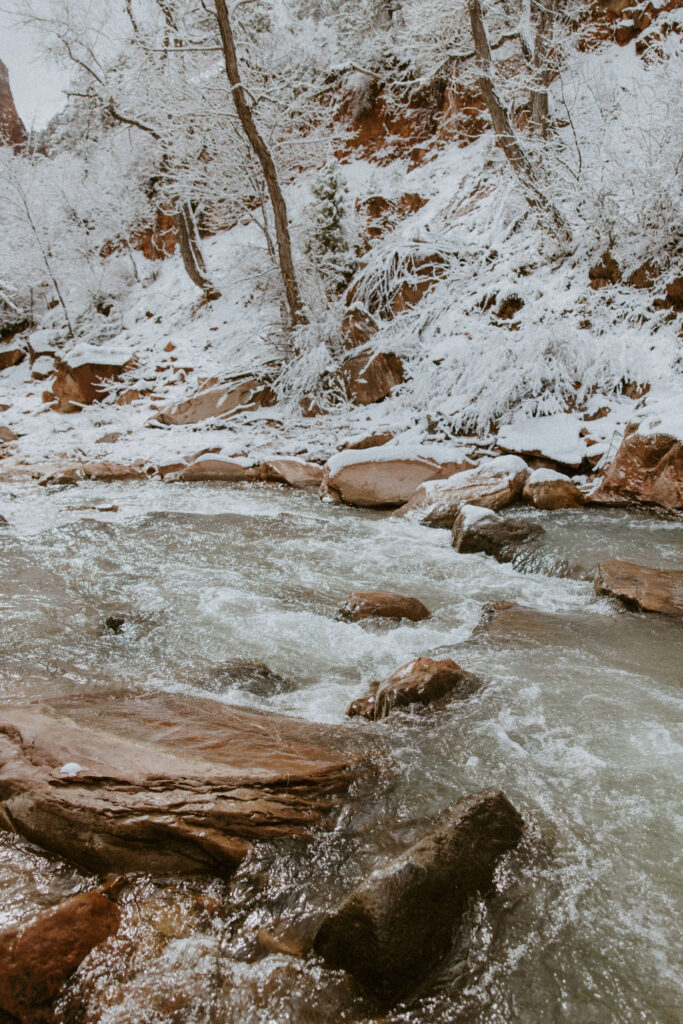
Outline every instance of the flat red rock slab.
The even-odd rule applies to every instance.
[[[120,693],[53,698],[35,703],[0,707],[0,823],[44,848],[95,871],[222,872],[233,867],[249,852],[251,840],[303,835],[333,824],[347,789],[367,758],[344,729],[240,708],[207,699],[178,694],[140,695]]]
[[[683,571],[676,571],[657,569],[619,560],[609,560],[599,566],[595,584],[596,593],[617,598],[629,607],[644,611],[661,613],[674,616],[683,616]]]

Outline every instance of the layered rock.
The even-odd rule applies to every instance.
[[[0,823],[39,845],[92,871],[203,872],[225,873],[244,858],[252,840],[309,835],[315,828],[332,826],[347,791],[365,759],[346,730],[253,711],[187,695],[119,693],[46,698],[37,703],[3,706],[0,710]]]
[[[551,510],[578,507],[586,501],[584,495],[569,477],[551,469],[537,469],[532,472],[525,483],[522,494],[523,501],[527,504],[540,509]]]
[[[415,598],[388,592],[357,592],[350,595],[337,612],[337,619],[353,622],[369,618],[387,618],[396,620],[407,619],[414,622],[420,621],[428,617],[430,613],[423,603]]]
[[[360,507],[396,507],[404,504],[424,481],[446,478],[472,464],[464,449],[433,449],[427,446],[395,447],[384,446],[379,449],[347,450],[331,458],[325,467],[321,491],[323,497]]]
[[[89,405],[107,397],[111,384],[120,379],[125,372],[133,367],[134,363],[128,352],[115,357],[114,353],[109,353],[109,360],[100,357],[96,349],[85,350],[71,354],[68,360],[57,360],[55,364],[57,372],[52,385],[52,390],[57,402],[52,408],[59,413],[76,413],[85,405]]]
[[[101,892],[91,892],[75,896],[27,921],[0,933],[0,1007],[21,1020],[26,1020],[32,1013],[53,1000],[90,951],[116,933],[120,922],[120,913],[116,904]]]
[[[501,562],[511,562],[520,547],[536,539],[545,532],[541,526],[523,519],[502,517],[490,510],[483,510],[477,506],[466,505],[459,511],[453,526],[453,547],[461,553],[483,553],[492,556]]]
[[[591,496],[591,501],[615,505],[633,503],[656,504],[668,509],[683,510],[683,445],[676,437],[663,433],[645,434],[638,431],[624,438],[611,465],[605,470],[598,488]]]
[[[27,142],[28,136],[24,125],[17,112],[10,85],[8,67],[0,59],[0,145],[6,144],[16,147],[22,146]]]
[[[513,455],[494,458],[474,468],[467,468],[443,480],[430,481],[418,487],[408,502],[394,514],[398,516],[409,516],[428,526],[451,528],[461,506],[467,504],[480,506],[491,509],[501,509],[519,500],[529,474],[528,468],[523,459]]]
[[[599,566],[596,577],[595,588],[597,594],[618,598],[626,607],[640,611],[657,612],[674,616],[683,616],[683,571],[657,569],[619,560],[608,560]]]
[[[167,425],[183,425],[194,424],[212,418],[225,419],[244,411],[250,411],[275,404],[276,395],[268,383],[252,376],[245,376],[220,385],[214,382],[186,400],[169,406],[156,416],[157,421]]]
[[[355,404],[360,405],[372,404],[386,398],[397,385],[403,382],[404,374],[401,358],[391,353],[365,354],[350,357],[344,362],[333,379],[343,387],[347,397]]]
[[[414,705],[430,706],[444,699],[465,699],[481,688],[482,682],[478,677],[467,671],[450,659],[436,660],[426,657],[421,657],[406,664],[384,680],[373,682],[366,693],[351,704],[346,712],[349,717],[363,717],[369,720],[378,721],[388,716],[392,711]]]
[[[389,1002],[409,992],[449,950],[455,926],[466,908],[468,899],[489,884],[499,858],[517,844],[523,832],[522,818],[500,790],[489,789],[457,801],[444,812],[436,829],[362,883],[324,920],[315,937],[314,948],[331,967],[347,970],[374,996]]]

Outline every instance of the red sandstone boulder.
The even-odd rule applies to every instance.
[[[346,621],[353,622],[368,618],[387,618],[399,620],[405,618],[415,622],[428,618],[430,614],[427,608],[418,599],[388,592],[357,592],[349,596],[338,612],[336,618]]]
[[[9,73],[5,64],[0,59],[0,145],[7,144],[16,147],[24,145],[28,138],[25,127],[17,112],[9,81]]]
[[[167,425],[193,424],[212,418],[224,419],[245,411],[249,411],[274,405],[277,399],[275,394],[269,384],[252,376],[245,376],[219,385],[214,381],[210,386],[206,386],[195,395],[179,403],[174,404],[161,411],[155,418],[160,422]]]
[[[600,484],[590,497],[592,501],[607,504],[647,503],[660,505],[668,509],[678,510],[683,509],[683,445],[677,438],[667,434],[645,434],[638,431],[624,438],[613,463],[605,470]]]
[[[549,469],[539,469],[532,472],[525,483],[522,494],[523,501],[527,504],[540,509],[550,510],[577,507],[584,503],[585,497],[568,476]]]
[[[379,449],[348,450],[332,457],[325,467],[321,491],[322,497],[360,507],[396,507],[404,504],[421,484],[428,480],[441,479],[472,465],[464,449],[441,446],[403,446],[399,447],[383,446]]]
[[[21,349],[14,348],[10,349],[0,349],[0,371],[2,371],[19,364],[24,360],[26,353]]]
[[[619,560],[609,560],[599,566],[596,577],[595,590],[598,595],[605,595],[619,599],[626,607],[640,611],[657,612],[673,616],[683,616],[683,571],[677,571],[657,569]]]
[[[402,362],[398,356],[390,353],[381,353],[377,354],[365,353],[348,358],[334,376],[334,380],[342,385],[349,399],[357,405],[365,405],[377,402],[387,397],[395,386],[403,382],[404,375]]]
[[[261,467],[260,474],[263,481],[280,483],[297,488],[317,487],[321,484],[323,477],[323,469],[321,465],[298,458],[291,457],[268,460]]]
[[[367,741],[363,751],[349,730],[236,707],[186,694],[138,694],[124,693],[44,697],[40,702],[0,706],[0,820],[3,826],[56,854],[95,872],[142,871],[156,873],[208,872],[220,874],[235,867],[250,851],[251,841],[310,835],[320,827],[333,827],[348,787],[368,762]]]
[[[461,553],[481,553],[489,555],[504,563],[511,562],[521,547],[538,538],[545,532],[539,524],[516,518],[504,518],[490,510],[471,505],[465,505],[458,512],[452,529],[453,547]]]
[[[403,666],[385,680],[372,682],[366,694],[352,702],[346,712],[349,717],[360,716],[372,721],[378,721],[386,717],[394,710],[405,708],[411,705],[430,705],[446,697],[454,699],[465,699],[481,688],[482,682],[478,677],[467,671],[450,659],[436,660],[423,656]]]
[[[120,913],[115,903],[100,892],[91,892],[75,896],[27,921],[0,933],[0,1007],[21,1020],[30,1019],[33,1012],[54,999],[68,979],[94,947],[99,945],[117,932],[120,921]]]
[[[209,454],[200,457],[176,472],[167,472],[164,478],[168,481],[219,481],[229,483],[258,480],[260,475],[260,467],[247,458],[235,456],[230,458]]]
[[[68,361],[58,359],[55,364],[57,372],[52,387],[57,403],[53,408],[60,413],[76,413],[84,406],[106,398],[109,392],[109,385],[119,380],[124,373],[133,367],[134,361],[129,354],[122,355],[114,360],[110,352],[108,362],[106,356],[100,357],[97,349],[89,347],[69,356]]]
[[[407,503],[393,514],[416,519],[424,525],[436,527],[452,527],[460,507],[465,504],[475,505],[498,510],[520,499],[529,471],[526,463],[519,456],[509,455],[492,459],[476,467],[465,469],[443,480],[431,481],[424,484],[417,489]]]
[[[470,897],[490,884],[497,861],[518,843],[523,831],[522,818],[500,790],[488,789],[454,802],[443,812],[433,830],[358,886],[321,924],[314,941],[314,949],[332,967],[348,971],[374,996],[389,1002],[409,992],[446,953],[451,945],[455,925],[459,922]]]
[[[145,474],[139,466],[99,461],[93,462],[65,464],[44,475],[38,482],[42,486],[61,484],[75,484],[82,480],[93,479],[111,482],[138,479],[144,478]]]

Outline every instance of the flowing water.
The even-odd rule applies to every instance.
[[[230,880],[139,879],[124,898],[124,923],[118,938],[85,961],[62,1008],[73,1020],[111,1024],[172,1022],[232,1024],[380,1021],[411,1024],[540,1022],[673,1024],[680,1020],[679,864],[680,686],[683,676],[683,637],[679,621],[625,612],[594,594],[588,573],[602,558],[621,557],[656,566],[683,569],[681,522],[620,511],[529,512],[548,532],[522,572],[482,556],[461,556],[451,549],[449,534],[379,514],[326,505],[311,495],[265,486],[176,485],[145,483],[44,490],[19,484],[0,493],[0,508],[10,525],[0,531],[0,702],[52,694],[137,688],[194,693],[320,721],[337,722],[365,685],[419,655],[452,657],[488,681],[474,697],[435,712],[349,726],[381,737],[395,768],[367,804],[342,819],[336,831],[313,843],[260,849]],[[410,1001],[388,1010],[374,1008],[345,977],[315,961],[265,953],[257,944],[258,929],[275,921],[311,921],[389,855],[419,835],[427,818],[459,796],[492,785],[501,787],[526,818],[526,839],[498,868],[494,890],[472,904],[450,954]],[[94,882],[18,839],[0,833],[0,928]],[[388,589],[419,597],[434,614],[420,624],[378,625],[335,622],[334,611],[351,591]],[[295,684],[272,697],[258,697],[213,670],[234,657],[257,659]],[[485,605],[503,600],[521,606],[486,620]],[[105,627],[109,615],[125,620],[119,633]]]

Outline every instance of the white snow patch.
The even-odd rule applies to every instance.
[[[60,775],[67,777],[75,777],[83,770],[82,766],[76,762],[67,762],[60,767]]]
[[[527,481],[528,484],[534,484],[555,481],[560,481],[571,482],[570,478],[566,475],[551,469],[544,468],[540,468],[533,471],[530,475]]]
[[[438,464],[461,462],[468,458],[468,451],[463,447],[456,447],[446,444],[394,444],[390,443],[380,447],[363,450],[346,450],[331,457],[327,464],[331,477],[342,469],[350,465],[385,462],[419,460]]]
[[[577,413],[558,413],[547,416],[515,418],[512,423],[501,428],[498,435],[498,442],[500,446],[513,451],[533,453],[570,465],[579,465],[586,454],[586,442],[580,435],[581,421]]]
[[[465,504],[460,508],[459,515],[463,527],[468,528],[483,520],[496,520],[500,518],[493,510],[469,504]]]

